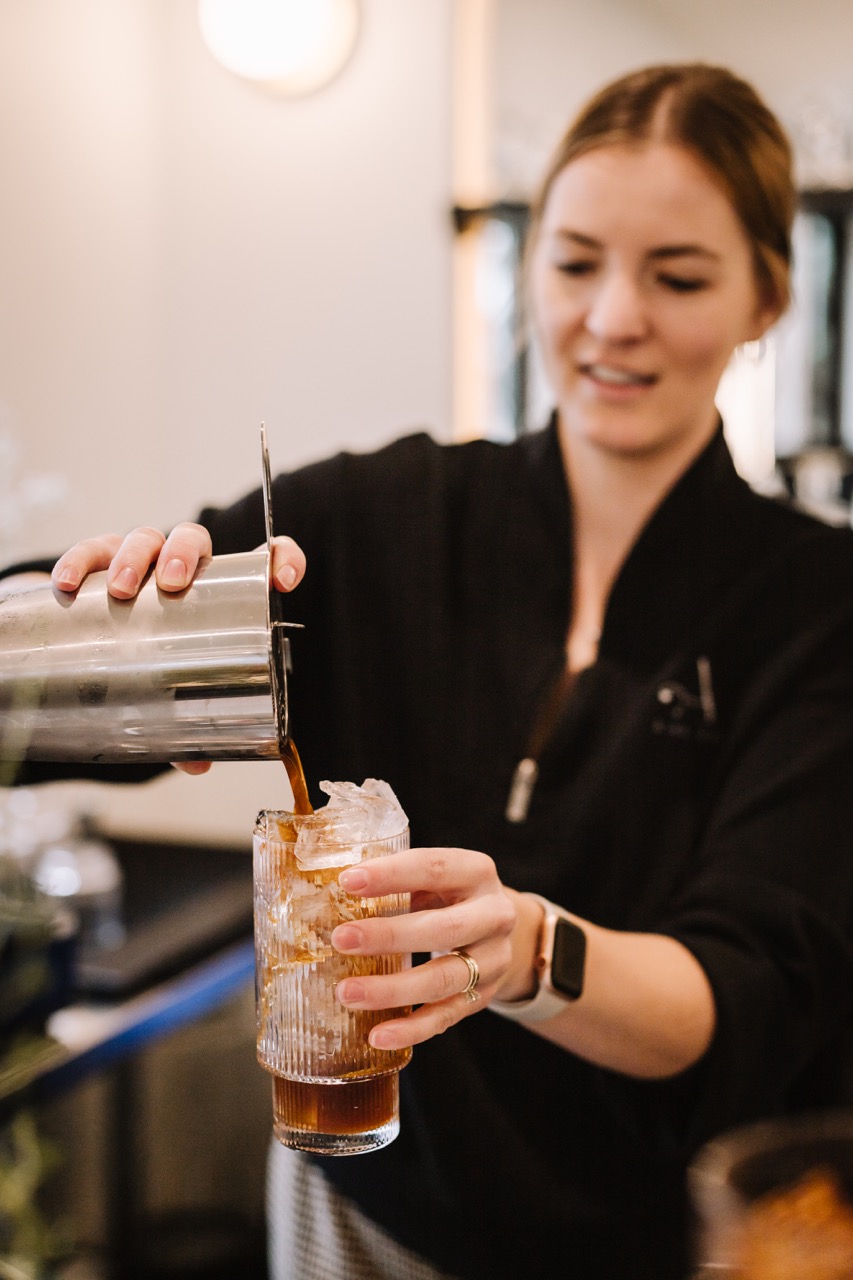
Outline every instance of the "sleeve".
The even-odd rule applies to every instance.
[[[292,536],[306,553],[307,573],[297,589],[287,597],[288,610],[297,622],[321,614],[326,622],[339,620],[341,600],[352,593],[354,574],[362,601],[388,596],[393,587],[404,586],[416,567],[406,561],[405,551],[424,539],[430,496],[442,491],[447,452],[425,433],[416,433],[370,453],[343,452],[276,478],[271,489],[274,534]],[[226,509],[205,508],[197,519],[210,531],[215,555],[250,550],[264,542],[266,534],[262,491],[258,489]]]
[[[293,732],[309,777],[383,776],[412,750],[408,709],[428,692],[422,673],[439,665],[430,648],[439,643],[440,628],[430,625],[430,611],[440,608],[440,567],[443,563],[445,495],[449,481],[451,451],[422,433],[404,437],[372,453],[343,453],[276,479],[272,489],[274,532],[292,536],[306,553],[307,569],[302,583],[284,598],[284,619],[302,628],[291,633],[292,671],[288,692]],[[210,530],[216,554],[259,544],[263,537],[262,497],[259,491],[226,512],[204,511],[201,518]],[[241,531],[251,526],[249,539]]]
[[[700,1069],[702,1084],[691,1121],[699,1139],[747,1119],[795,1106],[836,1104],[853,1091],[853,1056],[848,1055],[853,1014],[853,632],[852,595],[827,605],[762,673],[764,694],[744,710],[744,720],[710,808],[693,873],[661,930],[680,939],[699,959],[713,987],[717,1009],[717,1033]]]
[[[59,556],[48,558],[42,558],[29,560],[0,567],[0,579],[20,574],[32,572],[50,574]]]

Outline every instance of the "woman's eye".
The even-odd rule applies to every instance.
[[[579,259],[575,260],[559,261],[555,263],[557,270],[572,277],[588,275],[595,269],[595,265],[592,261]]]
[[[676,292],[683,293],[697,292],[705,288],[707,283],[704,279],[696,277],[683,277],[666,274],[659,277],[660,282],[668,288]]]

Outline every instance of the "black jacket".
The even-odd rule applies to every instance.
[[[410,815],[414,843],[475,847],[493,855],[507,884],[541,893],[602,925],[671,933],[697,954],[714,987],[720,1022],[713,1047],[699,1066],[670,1082],[638,1082],[595,1068],[486,1012],[417,1051],[406,1073],[402,1135],[392,1147],[360,1162],[325,1162],[326,1174],[402,1240],[459,1276],[516,1276],[534,1260],[551,1272],[596,1276],[677,1276],[686,1268],[684,1164],[707,1136],[748,1119],[833,1100],[847,1084],[835,1078],[853,1000],[853,538],[757,496],[736,476],[720,433],[664,501],[632,550],[611,595],[596,665],[579,679],[548,747],[527,822],[515,827],[503,815],[512,770],[526,749],[536,708],[562,668],[571,602],[571,513],[554,425],[507,447],[478,442],[447,448],[415,436],[370,456],[343,455],[276,482],[276,519],[308,552],[309,576],[287,604],[306,629],[295,644],[292,727],[310,778],[381,776],[393,783]],[[224,513],[205,512],[217,552],[253,546],[263,538],[258,494]]]

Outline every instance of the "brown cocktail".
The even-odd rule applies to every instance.
[[[334,783],[333,803],[311,815],[264,810],[258,817],[254,834],[256,984],[259,1062],[273,1075],[274,1133],[286,1145],[325,1154],[355,1154],[387,1145],[399,1132],[398,1072],[411,1058],[411,1050],[390,1051],[373,1048],[367,1040],[372,1027],[403,1010],[348,1010],[336,1000],[336,985],[346,977],[398,972],[409,959],[402,956],[344,956],[331,947],[331,932],[341,922],[377,915],[397,915],[409,909],[406,894],[367,900],[346,892],[337,881],[345,866],[408,848],[408,826],[388,787],[370,782],[363,788]]]

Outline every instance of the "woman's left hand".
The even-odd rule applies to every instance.
[[[511,938],[516,925],[515,896],[501,884],[493,859],[482,853],[459,848],[417,848],[364,862],[341,873],[338,881],[347,892],[368,898],[401,893],[411,894],[411,912],[400,916],[368,918],[339,925],[332,934],[332,944],[345,955],[434,953],[429,961],[395,974],[347,978],[338,985],[337,997],[347,1008],[377,1010],[416,1006],[407,1016],[387,1020],[370,1031],[370,1042],[375,1048],[394,1049],[415,1045],[441,1033],[484,1006],[502,984],[513,961]],[[465,949],[479,970],[475,1002],[465,994],[470,978],[469,966],[461,956],[452,954],[454,948]]]

